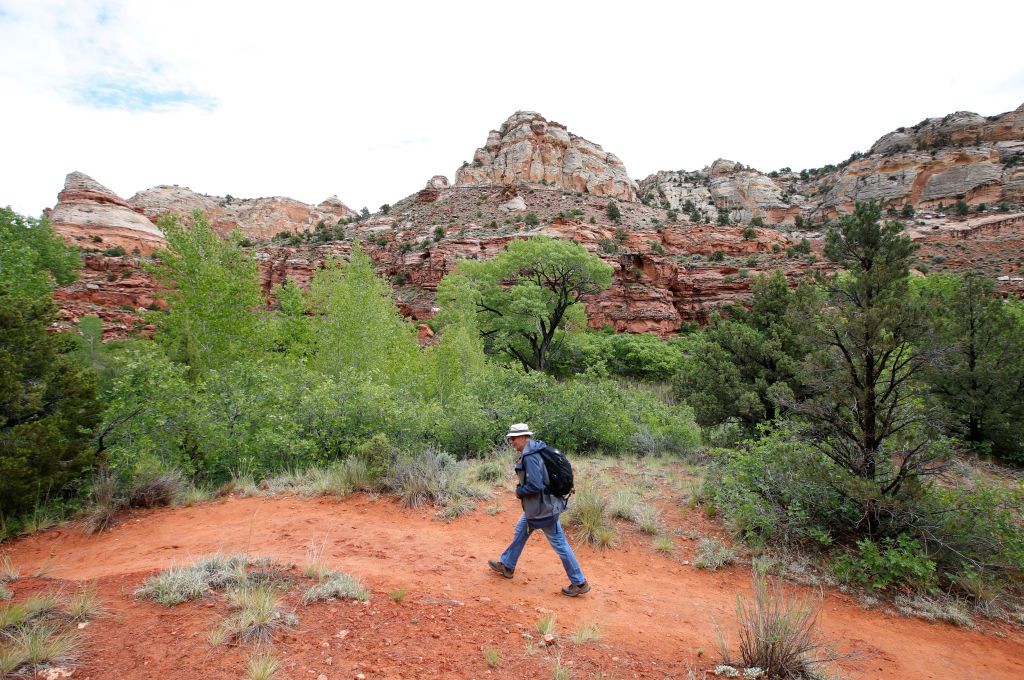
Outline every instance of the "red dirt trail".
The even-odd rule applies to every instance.
[[[74,678],[243,678],[248,645],[211,647],[205,637],[228,613],[223,597],[215,596],[169,608],[136,600],[131,593],[149,573],[213,553],[249,553],[300,566],[290,572],[298,581],[311,543],[324,544],[324,559],[333,567],[362,577],[372,590],[371,603],[337,602],[307,606],[290,596],[301,623],[276,635],[274,650],[283,667],[276,678],[417,678],[421,677],[512,678],[550,677],[557,658],[577,677],[682,678],[715,667],[715,621],[726,631],[735,631],[735,597],[750,592],[750,567],[732,566],[711,573],[681,563],[692,558],[693,542],[678,538],[678,560],[653,553],[648,538],[620,526],[620,545],[603,551],[574,546],[594,590],[587,596],[569,600],[558,593],[566,579],[556,556],[541,536],[531,538],[513,581],[490,574],[485,561],[502,552],[518,514],[513,497],[505,499],[506,510],[492,516],[480,510],[447,524],[432,518],[433,509],[407,510],[389,498],[373,498],[360,494],[341,499],[233,498],[192,507],[140,512],[102,535],[88,536],[72,524],[0,547],[23,574],[37,574],[14,583],[15,601],[35,591],[95,580],[109,612],[83,630],[83,659]],[[838,666],[844,678],[987,680],[1024,678],[1024,631],[1003,625],[984,633],[866,610],[841,593],[828,592],[823,603],[821,632],[852,657]],[[534,626],[547,610],[556,613],[558,643],[542,649]],[[604,634],[597,642],[575,646],[570,635],[580,622],[596,622]],[[693,511],[668,518],[670,526],[696,526],[702,519]],[[499,649],[502,661],[491,670],[483,658],[485,648]],[[387,593],[405,587],[406,597],[396,603]]]

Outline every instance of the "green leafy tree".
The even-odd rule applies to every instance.
[[[538,236],[531,239],[514,241],[499,255],[486,262],[460,261],[455,275],[465,277],[472,287],[478,314],[477,322],[487,346],[493,351],[504,353],[521,363],[524,369],[542,371],[548,367],[549,355],[558,349],[567,330],[586,328],[586,320],[582,300],[611,286],[612,269],[597,257],[590,254],[578,243]]]
[[[312,312],[315,318],[315,331],[312,340],[314,366],[325,373],[335,376],[348,369],[364,374],[379,371],[390,383],[403,379],[416,365],[417,344],[413,330],[401,316],[392,298],[389,285],[374,273],[370,259],[357,242],[353,247],[348,264],[336,260],[316,273],[312,279],[310,296]]]
[[[13,296],[37,299],[49,296],[54,285],[65,285],[77,279],[77,271],[81,266],[81,259],[77,249],[68,247],[54,232],[48,220],[25,217],[6,207],[0,209],[0,286]]]
[[[930,330],[923,308],[908,293],[908,275],[916,247],[903,232],[903,223],[892,221],[880,224],[881,208],[877,202],[858,203],[853,214],[844,216],[826,234],[825,255],[845,269],[827,284],[828,304],[808,310],[809,337],[820,349],[812,354],[805,370],[809,398],[801,401],[785,400],[805,423],[808,440],[853,479],[846,490],[859,503],[864,521],[859,530],[873,537],[895,530],[894,525],[904,520],[891,504],[913,488],[922,476],[939,472],[943,467],[937,463],[942,448],[933,446],[932,428],[923,400],[920,378],[934,357],[921,347]]]
[[[167,350],[172,359],[188,365],[194,374],[226,365],[258,352],[271,336],[259,311],[264,302],[256,261],[233,239],[224,239],[214,232],[203,214],[196,210],[191,217],[191,224],[187,225],[172,217],[163,218],[159,223],[167,239],[167,248],[157,253],[158,262],[151,270],[164,289],[164,297],[170,308],[151,314],[157,325],[156,338]]]
[[[990,447],[995,453],[1016,460],[1024,460],[1024,322],[1024,315],[1018,302],[1005,302],[995,294],[994,284],[983,276],[974,273],[952,280],[953,286],[937,286],[922,293],[939,317],[938,329],[927,341],[942,351],[942,360],[929,367],[926,378],[948,414],[944,420],[952,433],[977,447]]]

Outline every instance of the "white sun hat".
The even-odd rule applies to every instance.
[[[526,423],[517,423],[510,426],[505,438],[507,439],[519,436],[532,436],[533,434]]]

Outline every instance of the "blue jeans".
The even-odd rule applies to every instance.
[[[566,573],[573,585],[582,585],[586,580],[563,531],[558,518],[552,524],[542,529],[550,544],[561,560]],[[535,530],[529,527],[525,514],[522,514],[516,525],[512,542],[500,557],[500,561],[510,569],[514,569],[530,535]]]

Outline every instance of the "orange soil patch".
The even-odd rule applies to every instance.
[[[447,524],[432,518],[433,509],[405,510],[392,499],[356,495],[344,499],[234,498],[199,506],[137,513],[103,535],[88,537],[73,525],[10,543],[5,550],[23,575],[42,569],[45,576],[15,582],[16,601],[34,591],[94,579],[110,613],[84,629],[85,659],[75,678],[153,678],[242,677],[249,645],[210,647],[205,636],[229,613],[222,597],[215,596],[169,608],[136,600],[131,593],[149,573],[213,553],[247,553],[300,565],[290,574],[298,580],[310,543],[324,544],[323,557],[332,567],[358,575],[372,588],[371,603],[335,602],[303,606],[294,587],[287,602],[299,614],[300,626],[276,634],[275,651],[283,667],[277,678],[341,678],[502,677],[550,677],[553,660],[559,657],[576,678],[587,677],[686,678],[688,671],[712,668],[716,657],[714,623],[733,632],[735,595],[750,593],[750,568],[735,565],[711,574],[680,562],[692,558],[695,542],[677,538],[678,560],[654,554],[649,538],[623,528],[618,547],[604,551],[574,546],[594,590],[587,596],[569,600],[558,593],[566,579],[559,562],[542,537],[532,538],[511,581],[489,572],[485,561],[500,554],[509,539],[518,510],[513,497],[503,498],[507,510],[491,516],[481,510]],[[1024,632],[1004,627],[998,636],[865,610],[843,594],[826,593],[821,618],[823,634],[856,657],[840,666],[846,678],[1018,679],[1024,676]],[[556,613],[559,641],[553,648],[542,649],[534,625],[548,611]],[[575,646],[569,636],[580,622],[597,622],[604,634],[597,643]],[[666,514],[669,528],[709,529],[696,511]],[[501,665],[489,670],[482,654],[487,647],[500,650]],[[394,603],[387,594],[400,586],[408,591],[404,600]],[[523,633],[533,634],[532,650]]]

